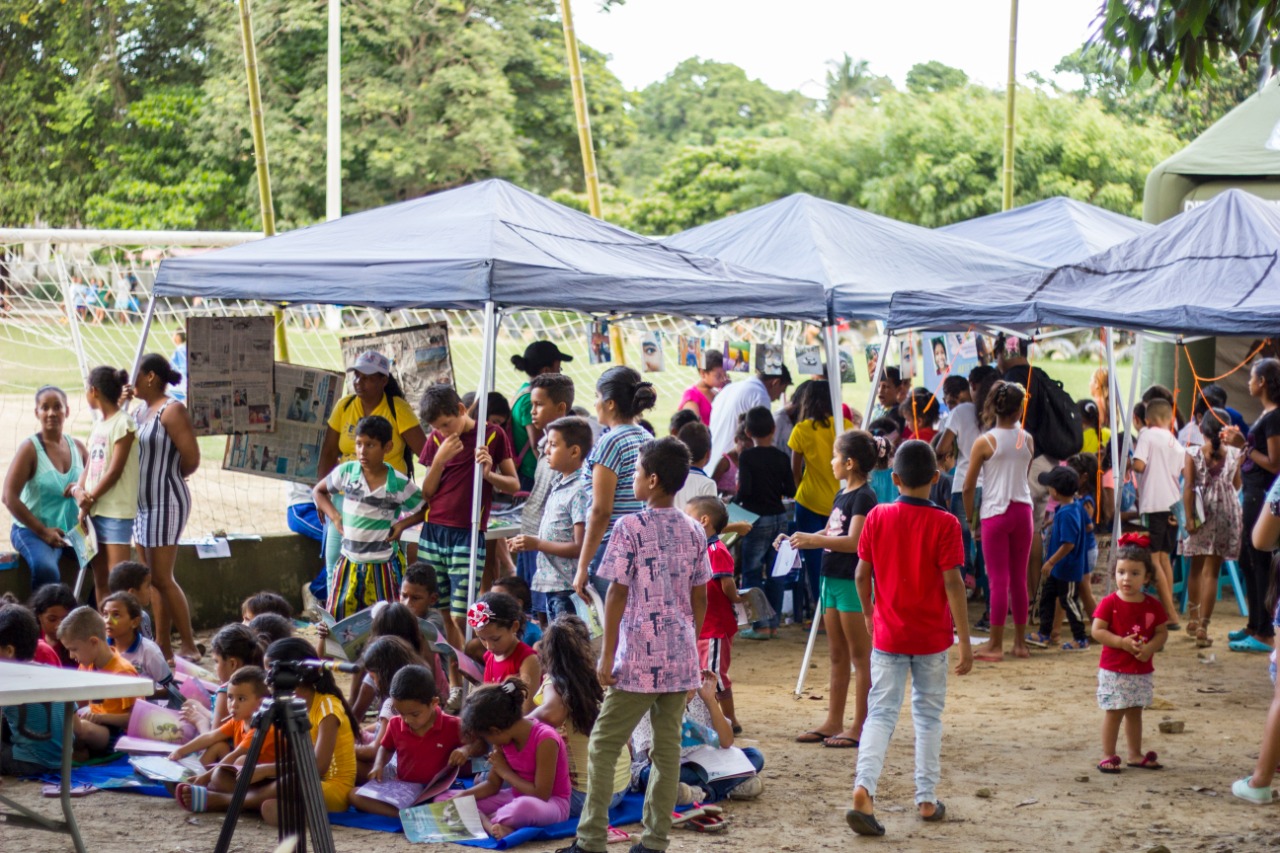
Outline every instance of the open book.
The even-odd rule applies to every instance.
[[[331,614],[321,610],[321,615],[330,632],[325,642],[325,655],[344,661],[357,661],[371,635],[374,608],[366,608],[340,621],[335,620]],[[442,642],[439,629],[433,621],[419,618],[419,626],[426,641],[434,647]]]
[[[170,744],[170,750],[193,739],[197,734],[196,728],[184,720],[179,711],[143,700],[137,700],[133,705],[127,729],[125,733],[129,738],[164,742]]]
[[[721,748],[710,746],[702,746],[682,756],[682,763],[696,764],[706,772],[709,781],[750,776],[756,773],[755,767],[743,751],[737,747]]]
[[[734,605],[738,626],[746,625],[756,622],[761,622],[771,619],[775,613],[774,608],[768,602],[763,589],[758,587],[739,590],[745,602]]]
[[[137,774],[160,782],[181,782],[204,771],[204,767],[195,755],[187,756],[177,761],[156,755],[131,757],[129,762]]]
[[[489,839],[484,829],[475,798],[469,795],[462,796],[439,803],[432,803],[401,810],[400,816],[406,837],[411,843],[438,843]]]
[[[427,785],[399,780],[395,774],[395,766],[394,762],[385,769],[383,781],[370,781],[356,790],[357,794],[392,805],[401,810],[426,803],[448,790],[457,778],[459,768],[447,765]]]
[[[599,594],[589,583],[585,588],[586,594],[590,598],[589,602],[584,600],[581,595],[575,594],[572,598],[576,615],[586,624],[592,641],[604,635],[604,604]]]

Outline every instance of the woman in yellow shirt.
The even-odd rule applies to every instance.
[[[829,383],[823,379],[806,383],[800,403],[799,418],[788,439],[788,446],[792,452],[792,469],[797,488],[795,499],[795,520],[797,532],[816,533],[825,530],[832,511],[834,499],[841,487],[832,470],[833,449],[837,434],[831,401]],[[817,613],[822,553],[820,548],[802,550],[803,573],[809,594],[809,603]],[[842,417],[841,433],[853,428],[853,423]]]

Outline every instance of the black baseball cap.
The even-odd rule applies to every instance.
[[[1064,466],[1059,466],[1038,475],[1037,480],[1040,485],[1050,487],[1063,496],[1074,496],[1079,489],[1079,475],[1071,468]]]

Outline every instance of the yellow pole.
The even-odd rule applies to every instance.
[[[1004,144],[1003,181],[1002,210],[1008,210],[1013,207],[1014,189],[1015,128],[1016,60],[1018,5],[1018,0],[1010,0],[1010,24],[1008,58]]]
[[[584,83],[582,73],[580,55],[572,18],[571,0],[560,0],[563,28],[571,81],[571,85],[584,170],[584,175],[590,213],[597,218],[603,219],[598,177]]]
[[[276,235],[275,221],[265,136],[263,113],[251,16],[250,0],[239,0],[240,21],[251,114],[251,125],[261,209],[263,234],[268,237]],[[277,306],[274,311],[276,346],[278,359],[287,362],[289,357],[283,310]]]

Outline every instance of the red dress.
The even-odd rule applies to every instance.
[[[521,667],[524,661],[530,657],[535,656],[536,652],[530,646],[523,642],[519,642],[509,655],[501,661],[497,660],[491,651],[486,651],[483,656],[484,662],[483,682],[487,684],[500,683],[511,675],[519,676]]]

